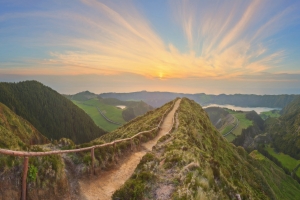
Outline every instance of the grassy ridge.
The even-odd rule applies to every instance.
[[[194,102],[184,98],[181,102],[178,114],[180,124],[177,131],[173,132],[170,136],[166,136],[160,139],[159,144],[155,146],[154,150],[144,156],[131,178],[117,191],[113,194],[113,199],[157,199],[156,192],[167,186],[171,189],[168,198],[185,200],[196,199],[236,199],[235,195],[239,194],[242,199],[294,199],[300,195],[300,185],[290,177],[285,174],[281,169],[267,159],[255,152],[250,155],[241,147],[236,147],[229,143],[218,133],[209,120],[207,115],[199,105]]]
[[[132,136],[142,131],[150,130],[156,127],[159,123],[162,117],[162,116],[166,111],[166,110],[170,108],[175,100],[171,101],[163,106],[154,110],[150,111],[149,111],[144,115],[136,118],[132,120],[128,123],[117,129],[99,138],[102,140],[104,140],[108,142],[111,141],[118,139],[127,138]]]

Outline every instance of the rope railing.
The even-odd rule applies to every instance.
[[[151,132],[155,130],[156,129],[160,128],[161,124],[162,123],[164,119],[166,114],[167,114],[171,111],[174,106],[175,102],[175,99],[174,101],[170,108],[167,109],[163,115],[161,120],[158,125],[158,126],[150,130],[140,132],[133,136],[129,138],[122,139],[116,140],[115,141],[103,144],[87,147],[75,149],[66,150],[62,150],[43,152],[35,152],[17,151],[5,149],[0,149],[0,153],[2,154],[14,156],[22,156],[20,157],[26,156],[30,157],[35,156],[45,156],[54,154],[58,154],[71,153],[77,152],[90,150],[94,148],[99,148],[108,146],[112,146],[117,143],[119,143],[125,141],[131,140],[143,134]]]
[[[21,198],[22,200],[26,200],[26,182],[28,169],[29,157],[40,156],[44,156],[56,154],[74,153],[78,152],[91,150],[91,160],[92,158],[91,165],[92,170],[91,168],[92,175],[94,172],[94,149],[104,147],[111,146],[115,147],[117,143],[123,142],[126,141],[130,141],[131,145],[131,150],[133,147],[133,139],[137,138],[144,134],[149,133],[157,129],[158,131],[161,127],[161,125],[166,116],[173,108],[175,104],[175,102],[179,99],[174,99],[172,104],[165,112],[162,116],[162,117],[158,125],[154,128],[150,130],[140,132],[131,137],[123,139],[115,140],[115,141],[103,144],[95,145],[88,147],[81,148],[77,149],[64,150],[60,150],[44,152],[35,152],[17,151],[5,149],[0,149],[0,154],[4,154],[6,155],[24,157],[23,175],[22,180],[22,189]],[[168,133],[173,129],[174,123],[174,117],[173,115],[172,122],[172,126]],[[141,138],[139,138],[140,142],[141,144]]]

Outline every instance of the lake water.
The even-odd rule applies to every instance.
[[[238,111],[238,110],[241,111],[250,111],[254,110],[255,111],[259,114],[262,112],[273,110],[281,110],[281,108],[276,108],[260,107],[242,107],[231,105],[225,105],[213,104],[209,104],[211,105],[203,106],[203,108],[212,107],[217,107],[226,108]]]
[[[123,109],[125,109],[127,107],[123,105],[117,105],[116,107]]]

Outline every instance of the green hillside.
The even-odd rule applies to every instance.
[[[216,107],[207,107],[209,108],[205,108],[205,110],[208,114],[211,122],[218,130],[221,134],[222,135],[224,135],[226,139],[230,142],[231,142],[235,139],[240,135],[241,135],[243,130],[253,125],[253,120],[258,120],[256,117],[257,113],[254,118],[252,112],[235,111],[233,110],[224,108]],[[260,122],[260,126],[263,126],[263,122],[264,121],[260,121],[262,124]]]
[[[0,101],[8,107],[18,115],[30,122],[37,130],[45,136],[50,139],[70,138],[76,143],[82,143],[90,141],[106,133],[105,131],[96,126],[92,119],[89,116],[70,101],[52,89],[36,81],[24,81],[26,82],[12,83],[0,83]]]
[[[97,125],[104,130],[109,132],[115,130],[123,124],[133,119],[138,116],[140,116],[153,109],[154,108],[142,101],[123,101],[116,99],[112,98],[108,98],[104,99],[97,95],[88,91],[84,91],[86,92],[81,92],[74,95],[64,95],[80,108],[82,109],[92,118],[96,125]],[[118,124],[112,123],[105,119],[100,113],[98,109],[105,115],[105,117],[112,121]],[[123,109],[116,106],[121,106],[126,107]]]
[[[31,145],[38,144],[42,144],[50,141],[44,136],[29,123],[29,122],[18,116],[14,113],[7,107],[4,104],[0,103],[0,148],[12,149],[17,150],[28,150],[25,148]]]
[[[298,98],[292,102],[285,107],[282,111],[282,115],[278,118],[271,118],[266,120],[265,125],[265,131],[271,134],[273,139],[272,143],[277,152],[282,152],[291,156],[297,159],[300,159],[300,98]]]
[[[155,147],[153,151],[144,156],[131,178],[117,191],[113,194],[113,199],[157,199],[160,194],[164,193],[171,199],[235,199],[238,194],[242,199],[297,199],[300,195],[300,185],[272,162],[257,152],[253,152],[249,155],[242,147],[236,147],[225,140],[212,125],[206,113],[196,102],[183,98],[178,113],[179,125],[178,129],[169,136],[164,136]]]
[[[122,116],[122,110],[114,106],[108,105],[103,103],[96,98],[94,98],[89,100],[83,101],[78,101],[72,100],[72,102],[82,109],[92,118],[96,125],[108,132],[112,131],[120,127],[120,125],[114,124],[107,121],[99,112],[97,108],[98,108],[104,113],[106,117],[118,123],[122,124],[126,123]]]

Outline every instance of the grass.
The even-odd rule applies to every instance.
[[[234,124],[230,124],[226,126],[221,132],[222,136],[223,135],[227,133],[231,130],[232,130],[232,128],[236,125]]]
[[[300,164],[300,160],[297,160],[293,158],[286,154],[282,153],[276,153],[272,147],[268,146],[264,148],[274,157],[277,158],[278,161],[282,163],[281,164],[287,168],[291,171],[293,171],[294,168],[297,167],[298,164]],[[298,171],[296,173],[299,178],[300,176],[300,171],[298,168]]]
[[[112,131],[116,129],[121,126],[114,124],[110,123],[104,119],[104,118],[99,112],[96,107],[98,107],[101,111],[105,113],[105,116],[113,121],[123,124],[125,123],[125,121],[122,116],[122,110],[114,106],[108,105],[105,104],[99,101],[95,98],[96,99],[91,99],[83,102],[79,101],[72,100],[72,102],[82,109],[92,118],[96,125],[108,132]]]
[[[229,141],[227,142],[231,142],[237,137],[233,134],[232,133],[228,134],[225,138]]]
[[[300,193],[300,188],[298,183],[289,176],[284,174],[284,171],[279,167],[272,162],[257,151],[250,152],[250,156],[258,161],[256,164],[260,164],[259,168],[263,175],[265,180],[272,189],[277,198],[275,199],[299,199]]]
[[[251,120],[247,119],[245,115],[246,115],[246,113],[242,113],[236,112],[231,114],[239,120],[239,124],[238,126],[232,133],[237,136],[241,134],[243,129],[245,129],[254,124],[253,123]]]
[[[272,117],[276,118],[280,117],[280,111],[278,110],[273,110],[269,111],[261,112],[259,115],[263,118],[261,119],[265,120],[270,117]]]
[[[235,117],[235,122],[233,123],[236,123],[236,118],[239,122],[239,125],[231,132],[236,136],[241,135],[243,129],[245,129],[254,124],[253,123],[251,120],[250,120],[246,118],[246,112],[234,111],[230,109],[226,109],[225,107],[225,110],[229,112],[229,113]],[[231,130],[230,128],[234,127],[233,126],[233,124],[231,124],[221,131],[222,134],[224,134]]]

